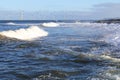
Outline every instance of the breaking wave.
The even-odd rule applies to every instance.
[[[74,26],[72,25],[79,27],[85,27],[89,29],[90,27],[93,31],[94,30],[99,32],[100,30],[100,32],[103,36],[104,37],[99,40],[104,41],[111,44],[116,45],[120,45],[120,24],[110,23],[112,24],[102,23],[97,23],[83,22],[78,22],[76,23],[72,23],[64,24],[64,26]]]
[[[5,24],[9,25],[16,25],[16,24],[12,22],[9,22]]]
[[[50,22],[48,23],[43,23],[42,26],[47,27],[56,27],[60,25],[58,23]]]
[[[45,31],[36,26],[32,26],[26,29],[22,28],[17,30],[12,30],[4,31],[0,32],[0,34],[7,37],[14,38],[22,40],[31,40],[41,37],[49,35],[47,34],[49,33]]]
[[[119,45],[120,43],[120,34],[119,36],[120,32],[120,24],[116,24],[112,25],[109,25],[104,27],[104,29],[107,33],[108,34],[104,35],[104,40],[109,43],[116,45]]]

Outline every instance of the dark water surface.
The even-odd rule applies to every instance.
[[[24,40],[26,41],[13,38],[9,38],[1,35],[0,38],[0,80],[120,80],[120,57],[119,52],[120,54],[119,43],[119,25],[117,24],[112,24],[106,25],[108,24],[87,23],[60,23],[60,26],[56,27],[44,27],[40,26],[38,27],[48,32],[48,36],[39,38],[35,40],[30,41]],[[30,26],[20,25],[1,25],[0,27],[0,31],[12,30],[16,30],[22,28],[27,28]]]

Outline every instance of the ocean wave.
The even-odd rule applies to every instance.
[[[8,22],[8,23],[5,24],[7,25],[16,25],[16,24],[12,22]]]
[[[12,30],[4,31],[0,32],[0,36],[1,35],[11,38],[14,38],[22,40],[31,40],[41,37],[49,35],[47,34],[49,33],[45,31],[36,26],[32,26],[26,29],[22,28],[17,30]]]
[[[71,27],[75,26],[76,27],[86,27],[87,29],[91,29],[91,33],[95,31],[96,33],[96,31],[100,33],[100,35],[104,36],[100,39],[98,40],[104,41],[111,44],[116,45],[120,45],[120,34],[119,36],[120,32],[120,24],[116,24],[112,23],[111,24],[103,23],[97,23],[83,22],[78,22],[76,23],[65,23],[64,25],[64,23],[61,25],[68,27],[68,26]]]
[[[120,43],[120,34],[119,36],[120,32],[120,24],[115,24],[113,25],[105,26],[104,29],[107,33],[104,35],[104,39],[103,40],[116,46],[118,46]]]
[[[67,25],[74,25],[87,26],[96,26],[94,27],[98,26],[102,26],[100,27],[104,26],[113,25],[113,24],[102,23],[98,23],[86,22],[76,22],[74,23],[62,23],[60,24]]]
[[[98,55],[94,54],[89,54],[87,53],[83,54],[85,53],[80,53],[78,56],[77,54],[75,60],[72,61],[77,62],[86,62],[91,63],[89,62],[93,63],[96,62],[99,63],[97,62],[103,63],[101,62],[105,63],[104,62],[119,63],[120,61],[120,59],[119,58],[115,58],[111,56],[106,55],[102,54],[104,55],[100,55],[96,54]]]
[[[87,34],[89,36],[96,36],[89,39],[91,40],[96,40],[105,42],[109,44],[117,46],[120,45],[120,34],[119,36],[120,32],[120,24],[116,24],[112,23],[111,24],[103,23],[97,23],[83,22],[79,22],[75,23],[60,23],[62,27],[75,27],[72,29],[78,29],[76,28],[80,29],[79,28],[83,29],[84,33],[83,31],[84,34],[81,35],[86,35]],[[81,32],[78,31],[78,32],[75,33],[82,33],[82,30]],[[85,34],[85,30],[87,30],[86,32]]]
[[[120,80],[120,76],[119,73],[120,75],[120,70],[115,67],[108,67],[108,69],[103,71],[104,72],[102,72],[98,74],[97,75],[97,76],[92,77],[94,78],[88,79],[91,80]]]
[[[47,27],[55,27],[59,26],[59,24],[54,22],[51,22],[47,23],[43,23],[42,26]]]

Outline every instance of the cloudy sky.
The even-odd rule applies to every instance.
[[[114,18],[120,18],[120,0],[2,0],[0,3],[0,20],[5,19],[18,19],[18,21],[21,17],[21,14],[23,14],[23,18],[26,19],[40,19],[38,20],[47,19],[77,19],[82,20],[93,19],[97,19]]]

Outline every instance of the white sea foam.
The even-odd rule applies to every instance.
[[[120,62],[120,59],[111,57],[106,55],[102,55],[101,58],[107,60],[114,62]]]
[[[47,23],[43,23],[42,26],[47,27],[55,27],[59,26],[59,24],[54,22],[51,22]]]
[[[7,37],[14,38],[22,40],[33,40],[33,39],[45,36],[49,35],[48,34],[47,32],[43,30],[36,26],[32,26],[26,29],[22,28],[23,29],[14,30],[4,31],[0,32],[0,34],[6,36]]]
[[[5,24],[9,25],[15,25],[15,23],[11,22],[9,22]]]
[[[117,74],[107,73],[106,72],[105,76],[111,78],[113,80],[120,80],[120,75]]]

